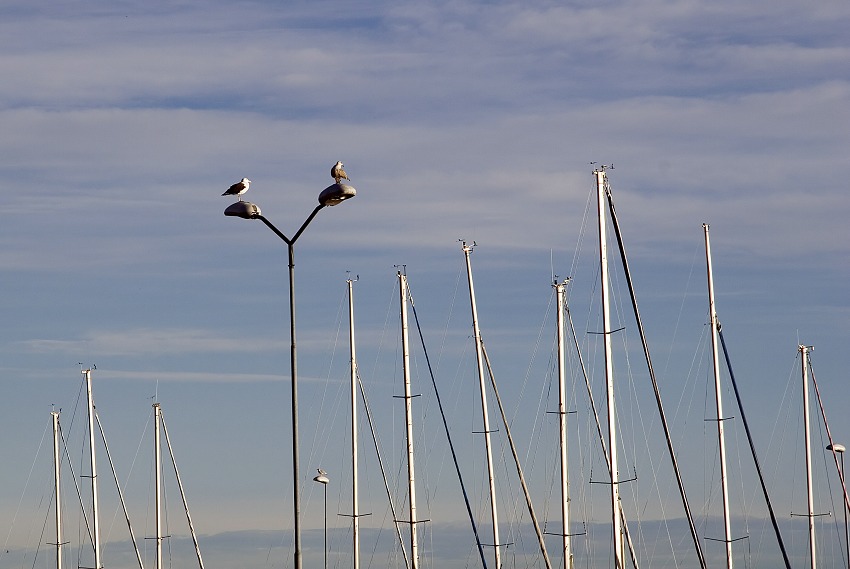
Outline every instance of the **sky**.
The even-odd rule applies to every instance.
[[[77,475],[90,475],[81,450],[85,417],[81,369],[92,368],[96,404],[138,536],[151,537],[151,403],[161,404],[206,564],[251,569],[292,568],[292,522],[288,279],[286,245],[263,225],[222,215],[233,199],[220,194],[243,176],[253,181],[246,195],[288,237],[311,213],[337,159],[344,162],[357,198],[320,211],[295,245],[305,567],[322,564],[324,494],[311,480],[318,467],[327,470],[331,566],[351,566],[350,512],[348,279],[353,279],[358,363],[399,507],[405,505],[398,271],[407,274],[425,347],[411,321],[416,444],[424,567],[480,567],[424,356],[431,363],[478,522],[485,533],[490,526],[470,309],[461,239],[471,244],[479,323],[538,511],[550,531],[559,531],[556,461],[553,277],[570,278],[569,302],[597,401],[602,403],[594,167],[606,163],[648,341],[687,490],[709,560],[721,558],[715,429],[702,223],[710,224],[717,309],[754,436],[795,565],[806,559],[805,474],[802,465],[800,344],[813,345],[812,364],[835,441],[850,441],[848,368],[850,247],[850,66],[850,7],[845,1],[703,2],[656,0],[584,2],[337,2],[109,2],[82,0],[46,3],[9,0],[0,7],[0,166],[3,194],[0,234],[2,400],[0,450],[0,569],[50,564],[50,411],[59,410]],[[644,567],[694,566],[621,269],[613,268],[617,392],[625,464],[628,518],[645,517],[639,533]],[[575,354],[570,356],[570,468],[577,565],[611,566],[602,461]],[[778,558],[731,389],[724,371],[735,535],[750,534],[733,548],[751,567],[774,567]],[[397,568],[400,557],[368,425],[360,422],[364,565]],[[495,427],[497,474],[508,566],[542,567],[502,427]],[[844,556],[834,459],[822,456],[824,429],[813,426],[817,503],[821,555]],[[109,568],[136,567],[105,458],[98,463]],[[174,563],[194,563],[174,486],[168,494]],[[71,483],[62,491],[68,525],[76,527],[78,502]],[[68,558],[76,556],[78,529],[69,530]],[[144,540],[146,564],[152,565],[150,540]],[[490,418],[500,420],[490,393]]]

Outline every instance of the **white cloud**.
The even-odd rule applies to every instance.
[[[161,356],[172,354],[195,354],[226,351],[235,353],[256,352],[283,348],[283,342],[258,338],[231,338],[201,329],[147,329],[143,328],[92,332],[79,339],[53,340],[49,339],[33,339],[16,342],[16,347],[30,353],[46,353],[85,354],[93,356],[110,355],[130,356],[135,355],[157,354]]]

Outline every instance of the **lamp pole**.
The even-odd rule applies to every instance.
[[[327,487],[329,480],[325,471],[321,469],[318,469],[318,475],[312,479],[323,486],[324,494],[324,569],[328,569],[328,549],[327,540],[328,536],[327,521]]]
[[[842,491],[844,490],[845,484],[845,478],[846,472],[844,462],[844,455],[846,448],[844,445],[838,443],[826,445],[826,450],[834,451],[839,454],[841,459],[840,462],[841,463],[839,475],[842,483]],[[848,525],[847,508],[845,504],[843,508],[844,513],[845,537],[848,557],[847,564],[849,569],[850,569],[850,529]]]
[[[291,354],[290,360],[291,382],[292,448],[293,492],[294,569],[302,569],[302,560],[299,476],[299,450],[297,384],[296,318],[295,311],[294,252],[294,244],[319,211],[327,206],[334,206],[356,195],[356,191],[352,186],[336,183],[322,190],[318,198],[319,203],[290,239],[262,215],[259,207],[253,203],[239,200],[225,209],[224,215],[246,219],[259,219],[286,243],[288,248],[290,320]]]

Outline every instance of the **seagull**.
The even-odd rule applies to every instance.
[[[246,192],[249,188],[251,181],[248,179],[243,177],[240,182],[234,184],[226,191],[221,196],[226,196],[231,195],[240,196]],[[243,201],[241,197],[239,197],[239,201]]]
[[[343,168],[344,164],[340,161],[337,161],[335,165],[331,169],[331,175],[335,180],[338,185],[342,179],[350,180],[347,175],[347,174]]]

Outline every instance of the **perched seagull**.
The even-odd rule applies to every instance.
[[[337,161],[335,165],[331,169],[331,175],[335,180],[338,185],[342,179],[350,180],[347,175],[347,174],[343,168],[344,164],[340,161]]]
[[[241,195],[245,193],[249,188],[251,181],[248,179],[243,177],[240,182],[234,184],[226,191],[221,196],[226,196],[231,195],[240,196],[238,201],[242,201]]]

